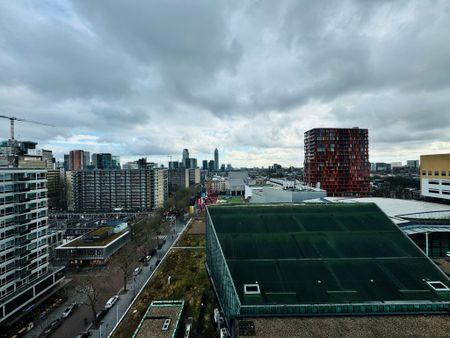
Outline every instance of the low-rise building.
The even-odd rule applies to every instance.
[[[74,266],[87,265],[103,265],[109,260],[111,256],[126,244],[129,239],[130,234],[128,230],[124,230],[119,232],[114,232],[114,227],[101,227],[56,248],[55,251],[55,259],[68,265]]]
[[[226,194],[229,189],[229,186],[228,181],[225,177],[215,176],[206,181],[206,189],[208,194]]]
[[[314,199],[318,199],[326,197],[326,191],[322,189],[318,188],[312,188],[307,186],[301,185],[296,185],[295,187],[283,188],[275,186],[265,186],[252,189],[252,195],[250,198],[250,203],[290,203],[301,202],[307,200]]]
[[[180,320],[184,306],[184,302],[182,299],[177,301],[153,301],[149,306],[133,335],[132,338],[165,338],[176,337],[179,328]]]

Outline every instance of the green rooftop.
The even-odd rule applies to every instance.
[[[446,303],[440,309],[447,308],[450,297],[450,281],[423,253],[375,204],[366,203],[348,204],[335,204],[261,205],[256,206],[228,205],[208,207],[209,223],[207,238],[212,241],[217,238],[238,299],[242,315],[244,306],[272,305],[383,304],[388,305],[387,312],[403,312],[400,307],[389,311],[389,304],[416,304],[419,311],[419,303]],[[208,264],[210,270],[215,269],[217,255],[208,242],[210,257]],[[382,307],[374,312],[386,312],[386,308]],[[212,276],[218,284],[217,273],[213,272]],[[436,284],[426,282],[442,282]],[[300,311],[315,311],[304,309]]]

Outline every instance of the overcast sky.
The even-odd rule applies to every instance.
[[[181,150],[188,147],[192,156],[200,160],[213,158],[214,148],[219,148],[221,161],[238,166],[265,166],[275,163],[303,166],[303,132],[314,127],[360,127],[369,129],[370,160],[391,162],[417,158],[424,153],[450,152],[450,1],[186,1],[111,0],[105,1],[6,1],[0,1],[0,114],[26,118],[56,125],[52,128],[18,122],[15,138],[39,141],[41,146],[52,149],[58,158],[70,149],[85,149],[94,152],[112,152],[127,160],[144,154],[152,160],[166,161],[171,153],[174,159],[181,158]],[[0,120],[0,137],[5,140],[9,135],[8,120]]]

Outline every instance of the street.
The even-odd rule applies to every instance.
[[[107,337],[118,321],[125,312],[135,297],[150,278],[155,269],[155,263],[163,258],[181,232],[185,229],[185,224],[177,221],[177,225],[169,231],[166,238],[166,242],[150,260],[148,266],[142,266],[142,270],[140,274],[131,278],[127,284],[127,292],[121,293],[123,286],[123,278],[121,273],[108,274],[108,282],[110,286],[110,293],[104,296],[98,303],[96,307],[97,312],[102,310],[107,300],[115,294],[121,295],[118,300],[112,307],[101,321],[99,326],[94,328],[92,325],[92,314],[91,310],[87,305],[81,304],[67,319],[63,319],[62,325],[49,337],[59,338],[62,337],[68,338],[75,337],[80,333],[89,329],[92,333],[93,338]],[[67,301],[52,312],[47,318],[37,325],[34,329],[27,333],[24,337],[29,338],[37,337],[45,328],[50,323],[54,320],[60,318],[62,313],[66,307],[75,302],[80,303],[80,295],[73,294],[69,296]],[[99,274],[99,279],[106,270],[105,267],[100,268],[96,267],[94,272]],[[87,273],[93,273],[89,269]],[[81,274],[86,273],[81,270]]]

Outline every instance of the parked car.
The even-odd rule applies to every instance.
[[[106,309],[110,309],[117,301],[119,299],[119,295],[116,295],[112,297],[106,302],[108,303],[106,303],[104,308]]]
[[[85,331],[87,332],[82,332],[75,337],[77,338],[87,338],[91,337],[91,332],[89,331]]]
[[[142,270],[142,267],[139,267],[135,268],[133,272],[133,276],[136,276],[140,274]]]
[[[106,315],[110,309],[105,307],[105,308],[99,311],[96,316],[97,322],[101,321]]]
[[[74,312],[78,305],[79,304],[73,303],[65,309],[62,314],[61,317],[64,319],[68,317]]]
[[[61,319],[57,319],[53,321],[44,329],[44,331],[37,337],[41,338],[45,338],[50,336],[61,324]]]

